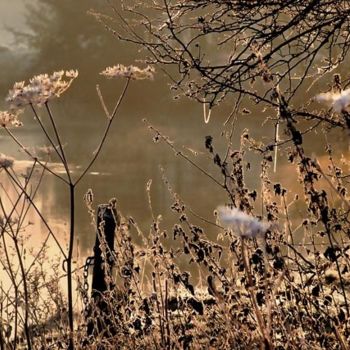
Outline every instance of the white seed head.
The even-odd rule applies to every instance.
[[[22,126],[22,124],[18,119],[18,115],[23,111],[21,110],[17,110],[16,112],[4,111],[0,111],[0,127],[8,128],[13,127],[17,127]]]
[[[103,71],[99,74],[109,78],[115,78],[124,77],[129,78],[135,80],[141,80],[148,79],[153,80],[154,76],[154,68],[150,66],[145,67],[147,68],[142,69],[138,67],[134,66],[125,66],[121,64],[112,67],[108,67]]]
[[[323,103],[332,108],[335,112],[340,113],[346,110],[347,108],[350,104],[350,89],[347,89],[340,92],[330,92],[322,93],[318,94],[315,98],[317,102]]]
[[[46,74],[42,74],[35,76],[29,80],[29,82],[26,86],[24,81],[15,83],[13,87],[9,92],[6,101],[10,103],[13,108],[23,107],[30,104],[41,106],[50,100],[58,97],[69,88],[72,82],[78,75],[78,71],[74,70],[65,71],[61,70],[53,73],[50,75]]]
[[[240,237],[253,238],[265,234],[265,233],[269,227],[268,223],[261,221],[254,217],[243,212],[236,208],[231,208],[224,206],[219,206],[217,210],[219,222],[226,228],[231,230],[236,235]]]
[[[66,76],[66,77],[75,79],[76,78],[78,77],[78,70],[70,70],[65,72]]]

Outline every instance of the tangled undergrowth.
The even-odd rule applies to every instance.
[[[102,265],[106,289],[103,293],[93,292],[91,297],[87,277],[90,260],[84,268],[84,276],[77,270],[80,314],[75,316],[77,324],[74,339],[75,348],[80,349],[340,349],[347,350],[350,338],[349,305],[350,289],[349,254],[349,205],[347,200],[348,176],[342,169],[348,165],[344,159],[341,165],[334,159],[331,144],[327,149],[328,159],[327,175],[317,160],[308,157],[303,147],[302,136],[290,116],[288,106],[281,95],[276,95],[287,131],[292,143],[288,155],[290,163],[297,171],[303,196],[296,195],[270,179],[273,147],[256,142],[246,131],[242,134],[239,150],[229,148],[223,155],[216,151],[214,138],[207,136],[204,145],[222,179],[217,182],[227,194],[228,202],[227,207],[218,207],[210,219],[199,216],[187,206],[173,188],[166,175],[166,170],[161,169],[163,181],[173,200],[170,207],[177,217],[177,223],[170,229],[162,226],[161,217],[152,211],[151,180],[146,186],[153,223],[149,232],[144,234],[132,217],[122,217],[114,198],[108,205],[115,218],[114,246],[110,247],[104,234],[104,220],[98,224]],[[59,286],[59,265],[55,265],[55,278],[48,279],[44,269],[34,269],[27,277],[32,346],[36,349],[65,349],[70,344],[65,299]],[[248,188],[245,180],[249,173],[249,165],[245,160],[246,152],[257,152],[261,157],[261,191]],[[291,208],[299,203],[304,202],[303,220],[297,225],[291,221]],[[172,141],[151,125],[147,126],[157,141],[162,141],[180,155]],[[97,215],[90,189],[84,199],[95,228]],[[45,249],[37,259],[40,267],[45,264]],[[51,298],[41,299],[43,286]],[[201,169],[208,177],[215,177]],[[24,297],[19,291],[18,300]],[[3,294],[2,305],[7,298]],[[9,316],[7,326],[12,322]]]
[[[323,175],[320,165],[305,156],[301,146],[296,144],[293,162],[297,163],[308,206],[308,217],[300,224],[308,238],[300,244],[295,244],[288,209],[288,191],[279,184],[272,184],[267,175],[271,159],[269,150],[264,153],[261,178],[264,196],[263,202],[265,218],[269,224],[269,229],[253,239],[239,234],[237,225],[219,230],[219,240],[209,239],[205,230],[191,222],[187,207],[173,190],[164,174],[164,182],[173,196],[172,210],[178,215],[178,223],[173,227],[171,238],[169,231],[162,229],[159,220],[155,217],[149,239],[144,238],[142,248],[132,243],[130,229],[134,228],[142,235],[133,219],[129,218],[116,231],[116,246],[115,259],[118,281],[116,285],[104,298],[108,308],[104,326],[99,325],[105,348],[113,348],[117,344],[122,349],[281,349],[347,349],[350,337],[349,310],[348,300],[350,295],[348,201],[342,202],[336,207],[330,207],[325,189],[317,190],[316,186]],[[215,153],[212,140],[207,138],[206,146],[225,178],[229,195],[236,207],[247,213],[253,213],[256,196],[244,185],[242,150],[230,152],[225,161],[220,161],[220,156]],[[192,271],[197,270],[199,277],[195,278],[179,266],[179,261],[187,261]],[[332,180],[341,181],[338,168],[338,175],[333,174]],[[339,194],[346,189],[338,183]],[[252,145],[246,134],[244,143]],[[176,240],[176,249],[169,241]],[[97,314],[93,312],[92,317],[96,320]]]
[[[110,114],[98,85],[97,92],[106,117],[106,127],[98,146],[84,170],[75,178],[65,155],[65,148],[50,107],[51,101],[65,92],[77,76],[76,70],[33,77],[28,84],[16,83],[8,96],[10,110],[0,112],[0,126],[33,163],[23,175],[14,171],[14,159],[0,154],[0,170],[10,180],[15,200],[10,199],[10,210],[6,209],[5,196],[0,197],[1,265],[12,284],[9,288],[0,285],[0,349],[185,349],[335,349],[348,350],[350,341],[350,279],[349,162],[344,155],[340,156],[328,135],[340,135],[348,142],[350,119],[349,77],[341,81],[340,68],[347,58],[349,46],[349,5],[343,1],[274,1],[270,3],[246,1],[156,1],[124,7],[133,19],[122,16],[118,7],[111,6],[122,30],[114,29],[105,16],[93,13],[116,37],[145,49],[151,57],[145,59],[146,68],[118,65],[105,69],[101,74],[109,78],[126,78],[125,85]],[[162,181],[173,199],[169,209],[176,215],[176,223],[172,228],[162,224],[161,217],[152,210],[152,181],[148,182],[146,189],[152,221],[150,232],[143,232],[134,218],[122,216],[114,198],[105,208],[114,216],[112,234],[108,236],[107,222],[94,206],[92,189],[87,192],[85,201],[97,232],[94,268],[99,264],[101,289],[89,289],[88,275],[91,256],[82,268],[74,269],[75,227],[74,222],[75,190],[98,157],[130,83],[136,80],[153,79],[155,65],[176,67],[177,77],[169,75],[173,90],[202,104],[205,123],[213,120],[212,110],[234,95],[234,107],[220,130],[226,144],[224,153],[211,135],[204,138],[205,156],[216,171],[209,172],[153,125],[147,124],[154,141],[162,144],[210,180],[226,197],[226,203],[215,203],[217,210],[204,216],[197,214],[178,194],[162,169]],[[69,198],[70,224],[68,249],[63,248],[33,200],[46,171],[66,186]],[[65,170],[60,172],[48,160],[24,145],[10,129],[21,125],[18,107],[30,109],[48,141],[51,152]],[[237,118],[248,114],[265,117],[265,123],[275,129],[275,140],[255,140],[246,129],[237,137],[236,124]],[[47,230],[47,238],[33,258],[26,250],[27,212],[34,210]],[[312,155],[308,145],[314,131],[325,138],[327,145],[322,159]],[[288,159],[287,180],[293,181],[293,172],[299,187],[276,180],[277,158]],[[49,260],[46,244],[49,238],[61,249],[56,262]],[[311,97],[307,95],[300,104],[296,101],[299,91],[309,94],[313,84],[318,92]],[[261,171],[252,170],[249,157],[253,153]],[[59,279],[66,278],[68,297],[60,288]],[[250,170],[258,180],[258,186],[249,185]],[[33,185],[33,174],[40,165],[39,183]],[[43,124],[36,107],[42,107],[47,117]],[[227,49],[219,62],[216,55],[224,45]],[[73,278],[78,291],[73,299]],[[234,148],[233,135],[241,141]],[[316,101],[329,106],[328,110],[323,109]],[[330,84],[330,72],[336,72]],[[326,82],[327,89],[316,84]],[[47,274],[48,263],[52,274]],[[146,6],[144,13],[139,8]]]
[[[292,198],[286,188],[268,179],[272,161],[271,147],[263,147],[244,132],[239,150],[230,150],[224,157],[215,152],[213,137],[206,137],[205,146],[222,175],[224,187],[234,209],[227,209],[233,223],[229,225],[220,215],[220,209],[214,213],[211,227],[216,227],[217,237],[213,239],[210,231],[192,223],[193,212],[173,189],[163,170],[163,182],[174,199],[171,208],[179,219],[171,230],[162,228],[160,217],[152,213],[153,223],[149,234],[143,234],[133,218],[124,218],[115,233],[116,241],[114,259],[116,279],[111,282],[111,275],[107,274],[110,289],[90,304],[87,322],[96,325],[89,339],[84,337],[82,344],[88,344],[93,349],[219,349],[347,349],[350,337],[349,308],[348,301],[350,296],[348,203],[346,199],[347,177],[335,163],[330,146],[327,150],[329,158],[329,175],[325,175],[318,162],[307,157],[292,121],[288,119],[288,106],[281,104],[281,113],[286,113],[286,123],[294,144],[290,151],[289,160],[295,164],[304,193],[304,199]],[[261,173],[262,188],[259,194],[245,186],[245,151],[250,149],[262,154]],[[307,203],[305,218],[296,229],[290,220],[290,209],[299,199]],[[247,221],[252,220],[256,228],[258,218],[263,228],[259,234],[248,234]],[[325,178],[329,181],[329,191],[336,191],[337,197],[330,205]],[[134,231],[142,238],[142,246],[133,243]],[[170,141],[155,128],[150,127],[157,138]],[[303,231],[303,238],[296,243],[295,232]],[[146,187],[152,209],[150,181]],[[253,215],[263,205],[263,217]],[[82,334],[86,326],[82,323]],[[183,269],[185,261],[188,268]]]
[[[103,297],[106,308],[101,315],[101,307],[92,307],[91,318],[96,321],[95,334],[102,338],[92,337],[91,348],[102,348],[139,349],[316,349],[347,349],[350,335],[349,330],[348,304],[350,280],[348,251],[349,247],[348,238],[349,226],[347,215],[349,208],[343,203],[334,208],[329,207],[325,190],[318,191],[316,187],[322,175],[320,165],[305,156],[301,145],[296,144],[293,162],[297,163],[300,178],[304,187],[308,209],[308,217],[300,224],[306,234],[303,244],[295,244],[289,217],[288,191],[279,184],[270,182],[268,176],[271,160],[270,150],[264,151],[261,177],[264,196],[264,218],[269,225],[264,233],[252,238],[239,232],[239,222],[230,227],[219,228],[219,239],[209,239],[206,231],[190,221],[191,214],[186,205],[174,191],[163,173],[163,179],[174,200],[171,209],[178,215],[178,222],[172,229],[172,238],[168,230],[162,229],[159,219],[155,215],[150,235],[144,235],[132,218],[125,219],[116,231],[115,261],[117,281]],[[250,214],[254,213],[257,196],[245,186],[243,166],[243,147],[257,148],[255,143],[246,133],[242,140],[242,149],[230,152],[224,161],[215,152],[212,138],[206,138],[206,147],[223,175],[229,196],[237,209]],[[130,233],[134,228],[143,239],[142,247],[134,244]],[[192,274],[180,267],[179,261],[189,263]],[[216,225],[220,226],[220,214],[216,213]],[[193,271],[198,271],[198,277],[193,277]],[[150,196],[150,183],[147,189]]]

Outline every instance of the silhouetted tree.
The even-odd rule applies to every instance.
[[[115,13],[119,18],[119,26],[114,28],[116,34],[120,39],[130,41],[148,50],[148,61],[166,67],[173,84],[173,88],[211,108],[218,104],[229,95],[234,94],[237,110],[244,97],[267,107],[278,107],[273,91],[278,87],[291,107],[292,118],[312,119],[343,127],[346,125],[344,119],[338,116],[306,110],[305,105],[300,106],[294,105],[295,100],[300,97],[297,93],[299,89],[309,87],[321,79],[329,83],[332,79],[327,73],[339,71],[346,58],[349,47],[349,19],[350,3],[339,0],[329,1],[309,0],[305,1],[293,0],[275,0],[267,1],[239,0],[159,1],[148,2],[123,1],[123,9],[128,15],[115,9]],[[319,91],[328,90],[323,86]]]

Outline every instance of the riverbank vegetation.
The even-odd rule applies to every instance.
[[[79,74],[74,70],[36,76],[28,82],[15,83],[7,98],[8,109],[0,112],[0,129],[31,161],[25,172],[16,172],[16,159],[0,154],[0,173],[11,185],[10,190],[2,188],[0,204],[1,264],[9,282],[0,286],[0,349],[279,349],[350,349],[350,274],[349,169],[350,95],[348,87],[349,5],[343,1],[190,1],[166,1],[138,2],[123,1],[121,6],[110,5],[110,14],[90,12],[116,38],[141,49],[145,57],[142,67],[118,65],[105,69],[101,74],[109,78],[125,79],[125,85],[110,113],[99,87],[96,91],[106,118],[106,127],[96,151],[81,172],[73,175],[65,154],[65,140],[58,127],[50,105],[68,89]],[[75,224],[76,188],[99,156],[103,158],[103,146],[127,91],[139,80],[150,79],[163,71],[167,75],[176,98],[190,98],[203,106],[203,120],[209,127],[223,104],[230,104],[232,108],[221,128],[220,140],[208,133],[199,152],[183,147],[150,120],[144,119],[144,125],[152,141],[167,149],[189,165],[196,175],[206,177],[226,198],[226,203],[215,203],[216,210],[204,216],[188,205],[167,175],[170,165],[160,167],[163,190],[172,198],[168,210],[174,214],[177,224],[167,227],[153,207],[151,179],[145,184],[151,225],[149,230],[138,224],[137,218],[122,215],[115,197],[104,207],[113,217],[114,244],[111,248],[107,234],[107,222],[95,202],[93,189],[86,189],[84,200],[95,231],[104,279],[104,292],[90,291],[89,266],[98,261],[89,257],[84,265],[74,264],[77,228]],[[62,245],[48,217],[44,217],[35,199],[44,176],[51,176],[64,184],[70,209],[67,247]],[[16,128],[26,128],[21,116],[22,112],[32,113],[48,142],[48,147],[32,150],[22,143]],[[28,213],[34,213],[48,238],[35,254],[27,249],[28,241],[35,236]],[[273,132],[258,138],[247,127],[239,131],[237,125],[243,118],[257,118]],[[49,256],[48,240],[59,247],[60,255],[55,258]],[[314,140],[324,145],[324,151],[316,154],[313,148]],[[209,191],[205,200],[212,201]]]

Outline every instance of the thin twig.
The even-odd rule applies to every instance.
[[[123,90],[112,113],[108,122],[104,133],[102,137],[99,145],[94,153],[94,155],[90,162],[85,169],[74,183],[74,185],[77,185],[82,179],[89,170],[94,163],[98,156],[103,146],[107,136],[110,128],[118,110],[125,95],[130,82],[130,78],[128,78],[125,85]]]

